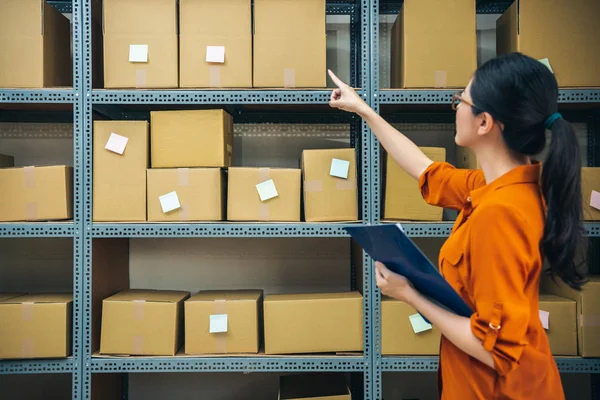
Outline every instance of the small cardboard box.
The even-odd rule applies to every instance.
[[[2,52],[0,59],[0,88],[39,88],[72,86],[72,65],[70,52],[71,48],[71,30],[69,20],[56,9],[43,0],[2,0],[0,4],[0,48]]]
[[[381,302],[382,314],[382,354],[387,355],[438,355],[440,346],[441,334],[437,328],[427,324],[420,316],[415,309],[403,302],[386,297],[384,297]]]
[[[140,0],[103,0],[104,84],[106,88],[178,88],[178,45],[177,0],[155,0],[151,2]]]
[[[443,208],[430,205],[426,203],[419,189],[418,182],[399,167],[392,158],[388,156],[386,166],[387,166],[386,177],[384,219],[395,220],[441,221],[443,214]],[[446,157],[446,152],[444,148],[426,147],[419,148],[433,161],[445,161]]]
[[[600,221],[600,168],[584,167],[582,170],[581,176],[582,182],[583,218],[586,221]]]
[[[218,167],[227,167],[231,166],[233,146],[233,120],[230,114],[222,110],[199,110],[195,111],[151,111],[151,160],[152,168]]]
[[[600,13],[600,2],[587,0],[571,0],[567,2],[559,0],[516,0],[497,21],[497,54],[520,52],[539,60],[547,60],[561,87],[600,87],[600,70],[597,66],[600,62],[600,36],[597,32],[597,17]],[[546,11],[540,13],[541,8]]]
[[[544,293],[553,294],[557,296],[575,301],[577,305],[578,352],[580,356],[587,357],[600,357],[600,276],[590,276],[588,282],[583,287],[582,291],[578,291],[571,288],[558,278],[556,279],[556,283],[547,277],[543,277],[541,288]]]
[[[352,400],[350,390],[344,374],[334,373],[306,373],[295,375],[285,375],[280,377],[279,400]]]
[[[141,290],[133,289],[121,292],[103,300],[100,353],[116,355],[157,355],[172,356],[176,354],[183,342],[183,303],[189,296],[189,292],[177,291]]]
[[[541,319],[548,321],[546,332],[549,340],[552,353],[559,356],[577,356],[577,306],[575,301],[559,297],[554,295],[540,294],[539,308],[540,310],[540,318],[542,318],[542,313],[546,313],[547,318]]]
[[[6,168],[13,167],[14,165],[14,157],[12,156],[0,154],[0,168]]]
[[[180,88],[207,88],[211,87],[240,88],[252,88],[252,27],[251,0],[229,0],[225,2],[218,0],[180,0]]]
[[[391,88],[465,88],[477,66],[476,4],[474,0],[405,0],[392,30],[391,47]]]
[[[325,150],[304,150],[302,155],[303,191],[305,221],[311,222],[344,221],[354,221],[358,219],[358,195],[357,184],[356,155],[354,149],[327,149]],[[348,174],[345,178],[332,175],[332,171],[335,175],[340,172]]]
[[[249,353],[258,353],[260,344],[260,332],[262,308],[262,290],[240,290],[236,291],[202,291],[185,301],[185,353],[190,355],[199,354]]]
[[[0,169],[0,193],[9,197],[11,201],[0,201],[0,221],[40,221],[69,219],[73,217],[73,168],[68,166],[50,166],[46,167],[32,167]]]
[[[146,121],[94,121],[93,168],[93,221],[146,221],[146,172],[149,162],[149,127]],[[123,150],[123,144],[113,141],[114,134],[126,139],[126,145]]]
[[[17,297],[10,295],[0,302],[0,358],[13,359],[52,358],[67,357],[71,355],[72,307],[73,296],[69,294],[30,294]]]
[[[363,299],[359,292],[348,292],[346,293],[333,293],[282,295],[268,295],[264,301],[265,354],[290,354],[363,351]]]
[[[254,68],[253,83],[254,87],[303,87],[318,88],[326,86],[326,0],[305,0],[298,2],[291,0],[254,0]]]
[[[300,221],[300,191],[301,169],[241,168],[229,168],[228,176],[227,217],[228,221],[281,221],[296,222]],[[264,200],[260,199],[263,195]]]
[[[147,169],[148,197],[148,221],[222,221],[224,216],[224,191],[226,185],[223,170],[216,168],[181,168],[177,169]],[[180,207],[170,210],[178,204],[171,205],[171,200],[176,198]]]

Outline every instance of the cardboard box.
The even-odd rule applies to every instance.
[[[179,83],[178,76],[178,47],[177,0],[155,0],[151,2],[140,0],[103,0],[104,84],[106,88],[177,88]]]
[[[600,62],[600,36],[597,32],[597,17],[600,13],[600,2],[592,0],[571,0],[567,2],[559,0],[516,0],[497,21],[497,54],[503,54],[514,52],[521,52],[538,60],[547,59],[560,87],[579,87],[600,86],[600,71],[597,67]]]
[[[93,221],[146,221],[146,172],[149,162],[149,128],[147,121],[94,121],[93,184]],[[115,149],[108,143],[113,133],[127,139],[126,146],[122,154],[114,151],[120,148]],[[107,145],[114,150],[106,149]]]
[[[262,290],[239,290],[237,291],[203,291],[193,296],[185,302],[185,354],[240,353],[258,353],[260,344],[260,332],[262,309]]]
[[[230,114],[222,110],[200,110],[196,111],[151,111],[151,163],[153,168],[213,167],[227,167],[231,166],[233,147],[233,120]]]
[[[53,7],[43,0],[2,0],[0,4],[0,48],[2,52],[0,59],[0,88],[36,88],[72,86],[71,37],[70,21]]]
[[[11,297],[0,301],[0,320],[4,322],[0,326],[0,358],[11,359],[52,358],[67,357],[71,355],[72,341],[72,308],[73,296],[69,294],[30,294],[17,297]]]
[[[241,168],[229,168],[228,176],[227,217],[228,221],[283,221],[296,222],[300,221],[300,185],[301,169]],[[268,182],[259,187],[257,185],[272,180],[276,193],[276,197],[266,199],[262,202],[260,193],[264,190],[263,195],[268,196]]]
[[[100,354],[127,355],[157,355],[172,356],[176,354],[183,342],[183,303],[189,296],[189,292],[178,291],[140,290],[130,289],[116,294],[103,300]]]
[[[14,167],[14,157],[12,156],[0,154],[0,168]]]
[[[553,355],[564,356],[577,356],[577,309],[576,302],[572,300],[562,298],[554,295],[540,294],[539,308],[541,317],[542,312],[549,313],[548,318],[548,329],[545,330],[548,337]]]
[[[433,327],[429,330],[419,331],[419,324],[414,327],[411,321],[411,316],[418,315],[416,310],[405,303],[384,296],[381,303],[382,315],[382,329],[381,333],[382,347],[382,354],[387,355],[438,355],[440,346],[441,334],[437,327]],[[412,317],[417,319],[420,317]]]
[[[599,321],[600,309],[600,276],[590,276],[588,283],[585,284],[582,291],[574,290],[557,278],[556,283],[547,277],[543,277],[541,288],[544,293],[553,294],[557,296],[575,301],[577,306],[578,351],[580,356],[587,357],[600,357],[600,325]]]
[[[583,219],[587,221],[600,221],[600,209],[598,209],[600,200],[600,195],[592,192],[596,192],[600,193],[600,168],[584,167],[581,172],[582,186],[583,214]],[[591,204],[595,204],[594,208]]]
[[[148,221],[219,221],[223,220],[225,213],[224,207],[225,203],[224,198],[226,185],[223,170],[216,168],[182,168],[178,169],[147,169],[148,196],[147,200],[148,210]],[[170,208],[168,201],[163,196],[168,195],[175,191],[180,207],[171,211],[164,212]]]
[[[253,83],[254,87],[301,87],[320,88],[326,86],[326,15],[325,0],[304,0],[300,2],[292,0],[254,0],[254,68]]]
[[[387,169],[386,176],[384,219],[395,220],[441,221],[443,216],[443,208],[430,205],[426,203],[419,189],[418,182],[412,177],[398,166],[394,160],[388,156],[386,165]],[[419,147],[428,157],[434,161],[445,161],[446,157],[446,152],[444,148],[426,147]]]
[[[0,169],[0,193],[10,197],[11,201],[0,202],[0,221],[40,221],[69,219],[73,217],[73,168],[66,166],[49,166],[47,167],[32,167]]]
[[[391,49],[391,88],[465,88],[477,66],[476,21],[476,6],[474,0],[459,0],[455,1],[439,0],[405,0],[397,19],[392,28]]]
[[[303,191],[305,220],[310,222],[317,221],[354,221],[358,219],[358,201],[356,155],[354,149],[332,149],[328,150],[305,150],[302,154]],[[347,179],[331,175],[332,165],[340,165],[339,160],[348,167],[342,172],[347,172]]]
[[[229,0],[225,2],[220,0],[180,0],[180,88],[205,88],[214,87],[237,88],[252,88],[252,27],[251,0]],[[213,62],[222,55],[221,51],[225,52],[223,62]],[[212,51],[214,46],[225,49],[213,49],[218,53],[213,55]]]
[[[363,299],[359,292],[338,293],[270,295],[264,299],[264,318],[265,354],[290,354],[363,351]]]
[[[337,373],[306,373],[295,375],[285,375],[280,377],[279,400],[351,400],[350,390],[344,374]]]

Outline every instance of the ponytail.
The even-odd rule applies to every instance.
[[[578,142],[572,126],[565,119],[552,117],[555,121],[548,120],[547,128],[551,128],[552,136],[548,154],[543,166],[541,183],[543,195],[547,206],[547,214],[544,234],[541,243],[541,248],[549,263],[550,267],[549,274],[553,277],[558,276],[571,287],[579,290],[584,282],[584,277],[575,261],[577,249],[582,241],[583,232],[582,219],[583,219],[581,185],[581,159]]]

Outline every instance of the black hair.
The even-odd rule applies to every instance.
[[[511,150],[527,156],[535,156],[544,150],[546,143],[546,120],[558,111],[558,85],[553,73],[542,63],[528,56],[518,53],[510,53],[490,60],[475,71],[471,86],[471,97],[478,110],[472,111],[477,114],[483,111],[489,113],[495,120],[504,124],[503,135],[504,141]],[[550,126],[552,135],[547,158],[543,163],[541,182],[542,192],[547,206],[545,227],[540,247],[550,266],[548,273],[553,277],[559,276],[565,283],[578,290],[584,282],[584,277],[575,261],[576,251],[582,240],[583,228],[582,224],[581,159],[578,142],[572,126],[565,119],[559,118]]]

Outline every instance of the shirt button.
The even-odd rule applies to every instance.
[[[472,199],[469,195],[467,198],[467,202],[471,203],[472,201]]]

